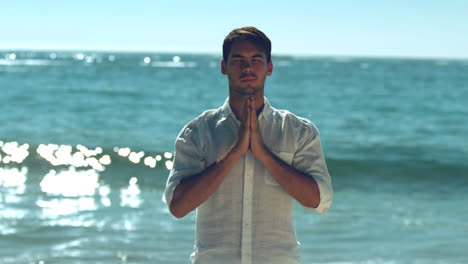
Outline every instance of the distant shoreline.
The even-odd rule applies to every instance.
[[[199,51],[190,51],[146,50],[129,50],[83,49],[43,49],[7,48],[0,48],[0,53],[23,52],[54,52],[77,53],[109,53],[132,54],[149,54],[194,55],[217,56],[222,57],[221,51],[217,52]],[[362,55],[356,54],[352,55],[338,54],[316,54],[282,53],[283,52],[275,53],[273,50],[272,55],[273,57],[314,58],[327,58],[350,59],[384,59],[407,60],[431,60],[454,61],[468,61],[468,57],[448,57],[426,56],[416,56],[394,55]]]

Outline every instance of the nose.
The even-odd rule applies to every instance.
[[[252,72],[253,70],[251,62],[247,61],[243,61],[242,66],[241,64],[242,68],[242,71],[245,72]]]

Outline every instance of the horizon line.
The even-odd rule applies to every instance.
[[[159,50],[143,49],[114,49],[92,48],[23,48],[16,48],[0,47],[0,52],[19,51],[53,52],[90,52],[113,53],[142,53],[183,54],[195,54],[204,55],[219,56],[222,60],[222,52],[195,50],[190,51],[188,50],[183,51],[181,50],[169,50],[163,49]],[[468,56],[466,57],[439,56],[421,55],[387,55],[365,54],[330,54],[308,53],[272,52],[272,56],[285,57],[305,57],[340,58],[385,59],[406,59],[413,60],[411,59],[432,60],[468,60]]]

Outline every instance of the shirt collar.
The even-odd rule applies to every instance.
[[[231,108],[229,104],[229,96],[225,101],[221,108],[222,116],[224,118],[226,118],[230,116],[231,115],[233,115],[235,117],[234,113],[233,113]]]
[[[273,109],[270,104],[266,97],[264,97],[264,106],[259,116],[259,121],[262,117],[266,120],[272,122],[273,120]],[[229,104],[229,97],[228,97],[221,108],[222,114],[224,119],[230,117],[228,116],[232,116],[235,121],[239,122],[236,117],[231,108]]]
[[[264,97],[264,106],[261,113],[260,112],[260,117],[264,116],[263,117],[264,119],[270,122],[274,121],[273,120],[273,109],[270,104],[266,97]]]

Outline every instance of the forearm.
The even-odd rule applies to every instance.
[[[196,208],[210,197],[215,192],[236,163],[243,155],[233,148],[209,167],[200,173],[182,180],[176,187],[173,193],[173,196],[169,208],[173,215],[179,218],[183,217]]]
[[[303,206],[315,208],[319,206],[320,200],[320,191],[317,183],[314,178],[297,170],[277,157],[272,153],[268,151],[259,159],[268,171],[273,177],[283,188],[288,194],[300,202]]]

